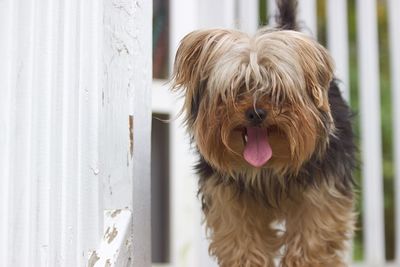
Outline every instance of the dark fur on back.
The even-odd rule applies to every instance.
[[[354,182],[352,175],[353,170],[355,167],[355,148],[352,127],[352,112],[341,95],[336,80],[333,80],[330,85],[329,92],[329,102],[336,129],[335,133],[330,136],[329,145],[324,155],[321,159],[312,158],[308,163],[306,163],[302,171],[300,180],[306,181],[307,185],[315,183],[314,177],[322,177],[326,179],[333,177],[338,180],[334,181],[334,182],[337,189],[344,194],[350,193]]]

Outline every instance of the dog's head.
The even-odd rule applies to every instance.
[[[219,171],[230,174],[268,168],[278,173],[295,172],[312,156],[323,152],[334,129],[328,101],[328,92],[329,84],[333,77],[333,62],[326,49],[311,38],[299,32],[287,30],[275,30],[261,29],[256,35],[251,36],[236,30],[215,29],[194,31],[183,39],[177,52],[174,66],[173,89],[184,91],[185,101],[183,109],[188,129],[195,141],[199,151],[207,162]]]

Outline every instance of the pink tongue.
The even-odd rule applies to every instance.
[[[247,162],[255,167],[260,167],[266,163],[270,159],[272,155],[272,150],[270,145],[268,142],[267,130],[256,127],[247,127],[247,142],[243,154],[244,157]]]

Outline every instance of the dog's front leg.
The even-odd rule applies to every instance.
[[[352,236],[355,217],[353,210],[353,198],[351,194],[346,195],[338,191],[334,186],[323,185],[319,188],[314,188],[307,191],[296,201],[289,203],[286,222],[285,245],[285,254],[282,260],[282,267],[343,267],[348,265],[345,262],[345,253],[347,242]]]
[[[236,192],[233,186],[221,184],[216,185],[211,186],[203,185],[201,193],[206,200],[205,215],[205,220],[210,236],[211,242],[209,250],[211,254],[217,258],[218,262],[221,267],[275,267],[274,259],[280,245],[277,232],[271,228],[271,223],[274,219],[274,212],[258,202],[252,197],[243,193]]]

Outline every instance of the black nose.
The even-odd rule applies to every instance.
[[[267,115],[267,113],[264,109],[256,108],[257,109],[252,108],[250,109],[248,109],[245,114],[247,121],[253,124],[259,124],[263,122]]]

